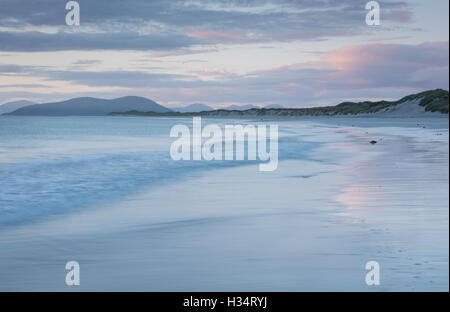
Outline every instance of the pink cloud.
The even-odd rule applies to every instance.
[[[340,70],[351,70],[363,64],[368,61],[375,61],[378,56],[369,48],[362,46],[347,46],[338,50],[331,52],[325,56],[324,60],[318,64],[320,64],[322,68],[328,68]]]
[[[302,62],[290,64],[283,64],[244,75],[233,74],[219,71],[197,72],[195,77],[214,77],[206,82],[200,79],[191,83],[190,88],[185,88],[178,92],[182,99],[191,98],[190,102],[206,100],[210,102],[221,103],[233,101],[242,103],[251,102],[255,104],[272,101],[287,106],[298,106],[333,105],[349,99],[397,99],[408,94],[429,89],[441,88],[448,89],[449,59],[449,47],[447,42],[429,42],[415,45],[401,44],[383,44],[349,45],[335,50],[320,54],[320,59],[312,62]]]

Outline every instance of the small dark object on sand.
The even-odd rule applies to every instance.
[[[371,143],[369,144],[376,144],[378,142],[374,140],[373,140],[369,142]]]

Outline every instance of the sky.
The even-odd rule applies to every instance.
[[[449,88],[449,0],[378,1],[380,8],[380,25],[366,25],[366,1],[352,0],[170,0],[79,0],[80,12],[80,25],[66,25],[66,0],[0,0],[0,103],[18,100],[29,100],[39,103],[55,101],[84,96],[114,98],[130,95],[144,96],[168,107],[173,107],[202,103],[217,108],[235,105],[253,104],[259,106],[278,104],[288,107],[307,107],[337,104],[344,101],[378,100],[383,99],[390,100],[428,89]]]

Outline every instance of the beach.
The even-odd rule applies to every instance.
[[[4,206],[0,220],[0,291],[390,291],[448,291],[449,287],[449,215],[449,141],[448,118],[321,118],[254,120],[204,119],[210,123],[277,123],[280,133],[279,166],[274,172],[260,172],[256,163],[248,161],[227,163],[175,162],[168,157],[170,141],[169,130],[174,123],[191,123],[189,118],[105,117],[55,118],[34,117],[38,128],[39,118],[51,129],[47,133],[37,133],[31,129],[18,129],[20,117],[4,116],[0,125],[1,140],[0,174],[6,186],[0,190],[0,199]],[[81,286],[69,287],[65,284],[65,263],[77,260],[81,268]],[[365,263],[376,260],[381,266],[381,283],[377,286],[367,286]],[[51,128],[60,129],[65,124],[73,127],[55,136]],[[94,134],[83,131],[92,124],[96,124]],[[27,140],[33,140],[35,146],[26,146]],[[28,179],[23,189],[13,188],[24,183]]]

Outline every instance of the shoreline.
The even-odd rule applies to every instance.
[[[131,196],[112,206],[91,210],[26,227],[24,232],[14,230],[0,240],[0,247],[10,252],[1,256],[0,290],[68,290],[63,283],[63,262],[79,258],[82,269],[82,290],[151,290],[155,291],[236,290],[258,291],[267,290],[355,290],[359,291],[386,290],[448,290],[448,249],[444,258],[433,258],[439,247],[448,246],[448,192],[447,197],[447,223],[437,232],[421,231],[433,239],[426,254],[421,248],[425,248],[420,242],[408,242],[411,229],[404,229],[394,210],[380,211],[372,208],[395,203],[367,185],[367,180],[390,189],[398,182],[387,181],[392,170],[398,170],[394,177],[402,177],[406,173],[422,168],[425,178],[430,169],[441,169],[439,162],[430,167],[419,158],[410,158],[411,148],[430,149],[439,156],[442,152],[441,142],[447,142],[447,169],[448,165],[448,132],[427,144],[435,134],[432,130],[414,127],[389,129],[334,126],[324,124],[313,131],[327,141],[324,149],[313,152],[312,159],[280,161],[277,173],[262,180],[254,165],[197,173],[189,179]],[[379,289],[370,289],[364,283],[364,262],[380,256],[388,273]],[[409,167],[391,168],[386,161],[387,154],[392,162],[402,159]],[[428,181],[427,193],[434,194],[443,187],[433,184],[440,179]],[[409,225],[423,224],[410,213],[402,211]],[[396,196],[398,208],[415,200]],[[380,144],[369,146],[367,137],[382,137]],[[357,195],[364,190],[369,191],[367,203]],[[432,211],[442,213],[440,200]],[[441,240],[442,231],[447,233],[447,244]],[[408,189],[421,184],[411,184],[407,175]],[[320,131],[336,133],[324,137]],[[433,225],[440,221],[432,214]],[[384,166],[384,175],[376,174]],[[417,139],[404,140],[409,135]],[[404,191],[402,183],[399,192]]]

